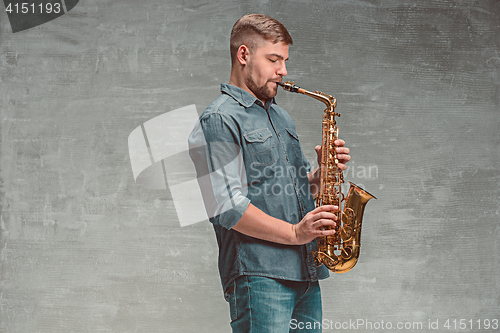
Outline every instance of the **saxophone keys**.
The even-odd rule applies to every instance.
[[[339,243],[338,242],[336,238],[335,235],[331,235],[333,236],[328,236],[326,240],[327,245],[331,246],[335,246]]]
[[[350,241],[352,239],[354,235],[355,223],[355,215],[354,211],[350,208],[346,208],[342,213],[341,218],[342,224],[343,226],[340,232],[342,240],[346,242]]]
[[[347,260],[351,258],[353,252],[351,247],[343,247],[341,251],[341,257],[345,260]]]
[[[343,227],[340,233],[341,233],[341,237],[344,242],[350,241],[349,240],[352,238],[353,234],[353,229],[349,226],[345,226],[347,227]]]

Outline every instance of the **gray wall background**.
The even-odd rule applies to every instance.
[[[219,94],[219,84],[229,79],[229,31],[236,20],[245,13],[258,12],[275,17],[287,26],[294,40],[288,64],[288,78],[307,89],[324,91],[337,97],[341,136],[352,150],[352,162],[344,178],[361,184],[378,197],[367,205],[364,221],[362,255],[355,270],[323,280],[324,318],[339,323],[362,320],[378,323],[423,323],[421,331],[430,331],[428,324],[438,320],[440,331],[484,331],[484,319],[500,319],[499,210],[500,1],[437,1],[237,1],[197,2],[181,0],[108,1],[82,0],[70,13],[39,27],[12,34],[5,11],[0,13],[1,226],[0,231],[0,332],[229,332],[229,312],[222,295],[217,269],[217,244],[209,221],[181,228],[168,191],[144,190],[133,181],[126,140],[133,129],[157,115],[194,103],[200,112]],[[279,91],[276,101],[293,115],[307,157],[314,161],[313,147],[318,143],[323,104],[306,97]],[[459,329],[459,319],[466,319],[466,329]],[[356,332],[375,331],[361,325]],[[442,327],[449,318],[450,330]]]

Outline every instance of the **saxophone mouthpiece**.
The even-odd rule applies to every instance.
[[[285,83],[281,82],[277,82],[278,84],[278,85],[282,86],[284,90],[286,90],[290,92],[294,92],[298,93],[300,88],[297,86],[295,86],[293,81],[286,81]]]

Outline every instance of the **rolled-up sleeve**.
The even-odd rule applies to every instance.
[[[189,138],[190,155],[196,169],[198,183],[200,187],[208,217],[212,223],[220,225],[228,229],[232,228],[242,217],[250,202],[246,195],[248,194],[245,168],[237,128],[232,119],[222,114],[214,112],[203,116],[195,126]]]

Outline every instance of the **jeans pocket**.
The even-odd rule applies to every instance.
[[[235,292],[236,284],[234,280],[229,286],[224,293],[224,297],[227,302],[229,303],[230,309],[230,315],[231,321],[233,321],[237,319],[237,314],[238,314],[236,301]]]

